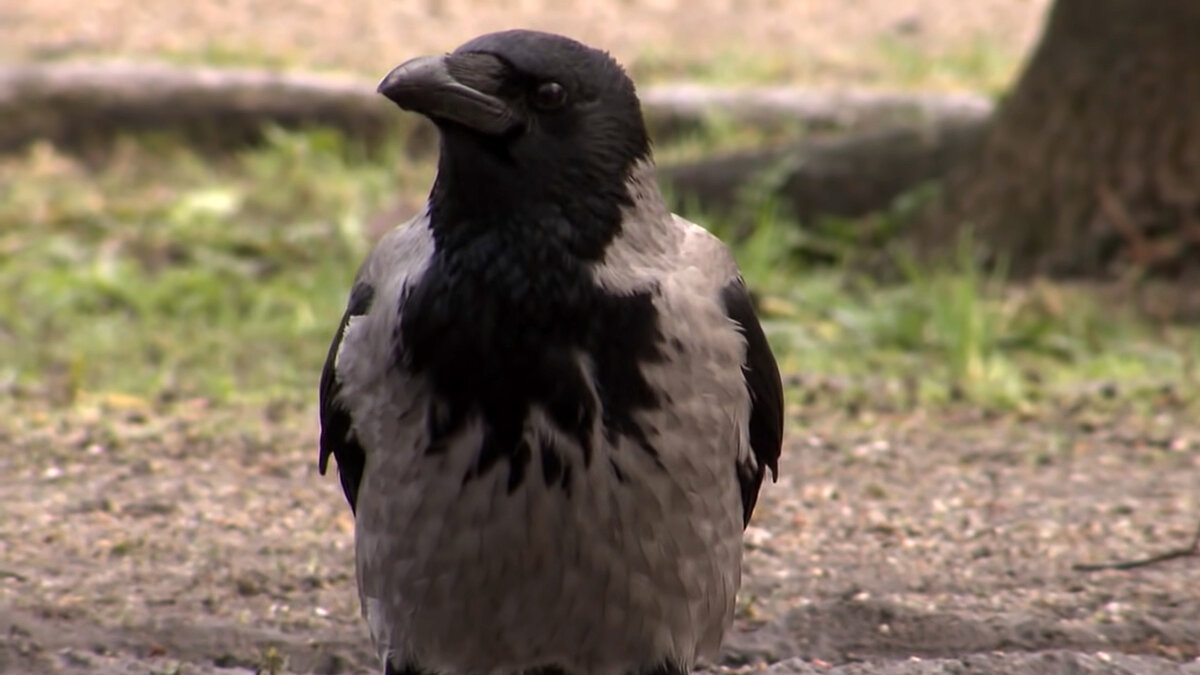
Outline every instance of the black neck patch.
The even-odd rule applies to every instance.
[[[436,179],[429,200],[431,225],[438,250],[457,255],[480,251],[479,237],[499,237],[496,241],[481,246],[538,248],[529,253],[568,255],[579,261],[600,261],[609,243],[620,233],[624,212],[634,206],[628,183],[637,162],[648,158],[649,147],[635,143],[627,147],[612,142],[620,152],[600,153],[582,151],[569,143],[553,144],[546,142],[529,146],[524,141],[484,136],[451,123],[441,123],[442,146]],[[540,263],[531,269],[538,271],[544,266]]]
[[[503,459],[509,464],[508,490],[515,490],[527,476],[544,472],[546,481],[570,489],[557,463],[562,460],[569,471],[571,460],[550,448],[530,448],[523,437],[531,406],[539,405],[562,432],[573,437],[582,449],[582,464],[592,462],[594,432],[598,421],[611,441],[617,434],[631,437],[643,448],[650,447],[634,418],[635,412],[657,408],[660,400],[641,372],[641,365],[663,359],[657,311],[652,303],[656,288],[626,295],[614,295],[597,286],[578,249],[580,240],[571,237],[572,224],[549,211],[534,217],[458,221],[452,228],[433,222],[438,248],[423,278],[403,297],[398,339],[400,361],[410,372],[428,377],[438,401],[430,411],[430,453],[440,453],[475,415],[481,416],[486,430],[476,463],[463,482],[484,474]],[[528,465],[535,459],[543,464],[543,472],[530,471]],[[592,363],[590,375],[581,364],[579,354]]]

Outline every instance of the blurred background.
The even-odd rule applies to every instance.
[[[0,642],[0,672],[214,672],[367,672],[373,667],[354,593],[350,518],[332,477],[316,476],[316,384],[357,265],[375,239],[419,210],[433,178],[436,145],[431,128],[375,96],[377,79],[410,56],[447,51],[483,32],[519,26],[560,32],[613,52],[638,83],[666,191],[675,209],[726,239],[746,273],[786,378],[789,433],[780,483],[767,489],[748,535],[746,589],[723,665],[775,664],[797,655],[822,668],[863,660],[882,673],[904,658],[1051,652],[1077,665],[1106,648],[1137,672],[1166,672],[1199,653],[1200,572],[1194,561],[1091,571],[1075,565],[1192,552],[1200,508],[1198,399],[1200,215],[1200,5],[1184,0],[952,0],[483,2],[476,0],[298,2],[101,0],[87,5],[0,2],[0,508],[0,617],[13,627]],[[1033,672],[1013,654],[977,666]]]
[[[903,84],[939,87],[994,88],[1008,83],[1013,67],[1036,37],[1046,0],[987,0],[958,8],[937,0],[825,2],[761,0],[741,2],[663,0],[658,2],[587,2],[440,0],[400,3],[370,0],[342,3],[307,1],[276,5],[240,0],[223,0],[172,6],[151,2],[102,2],[83,12],[68,4],[6,5],[0,32],[0,56],[12,60],[142,57],[181,63],[272,66],[344,71],[378,79],[389,65],[413,54],[445,52],[475,35],[516,26],[559,32],[608,50],[630,67],[642,84],[679,78],[734,84],[759,83]]]

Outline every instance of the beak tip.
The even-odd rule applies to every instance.
[[[387,73],[380,81],[375,89],[377,93],[395,101],[398,87],[403,88],[415,88],[437,84],[440,74],[437,68],[440,64],[428,57],[417,57],[400,64]]]

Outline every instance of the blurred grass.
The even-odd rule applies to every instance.
[[[730,46],[703,60],[689,59],[676,52],[650,43],[629,65],[629,73],[638,83],[690,81],[719,85],[776,84],[790,80],[810,78],[817,66],[795,58],[795,54],[789,54],[782,50],[772,53],[764,53],[760,50],[751,51]]]
[[[813,83],[852,82],[859,86],[909,90],[964,90],[999,95],[1014,81],[1021,63],[1021,55],[1013,46],[986,34],[970,36],[946,44],[932,44],[921,36],[889,33],[844,58],[822,60],[784,51],[770,52],[731,48],[702,60],[690,60],[684,55],[653,45],[648,46],[631,62],[629,70],[638,83],[690,81],[723,86],[776,85],[783,83]]]
[[[78,391],[122,392],[142,396],[203,396],[218,399],[287,395],[311,389],[358,261],[366,250],[362,219],[395,193],[406,163],[370,160],[331,132],[296,134],[272,132],[265,146],[210,165],[180,146],[127,141],[118,148],[111,163],[95,171],[44,146],[0,164],[0,182],[8,186],[0,203],[0,343],[0,379],[37,391],[51,388],[55,398],[72,399]]]
[[[197,397],[232,403],[274,401],[311,402],[330,337],[341,314],[352,275],[368,247],[367,220],[402,194],[421,199],[432,178],[431,167],[378,148],[370,155],[331,132],[273,132],[264,145],[221,160],[205,159],[167,139],[125,139],[102,167],[91,167],[41,144],[0,166],[0,390],[63,405],[92,394],[158,399]],[[766,203],[747,232],[689,213],[734,244],[740,263],[761,301],[769,335],[800,399],[812,398],[813,387],[838,400],[917,406],[964,402],[996,408],[1025,409],[1049,397],[1115,382],[1152,392],[1166,386],[1193,392],[1200,333],[1187,327],[1158,325],[1106,304],[1092,289],[1042,283],[1013,287],[1001,274],[981,272],[967,238],[956,261],[934,270],[902,262],[903,283],[881,286],[838,264],[814,267],[796,252],[819,244],[843,257],[853,250],[856,223],[830,222],[801,228]],[[914,205],[901,199],[893,211],[875,216],[874,229],[892,227]],[[719,146],[724,135],[717,127],[714,139],[688,141]]]
[[[868,57],[868,62],[881,63],[873,69],[877,71],[878,82],[886,82],[898,88],[944,89],[963,89],[999,95],[1015,80],[1020,63],[1020,56],[995,39],[986,35],[978,35],[951,45],[932,47],[919,38],[892,35],[880,38],[872,55]]]
[[[957,254],[942,264],[921,267],[900,250],[892,254],[901,273],[900,282],[883,284],[855,271],[856,245],[870,246],[880,232],[895,232],[933,191],[926,186],[898,199],[892,209],[859,221],[831,220],[809,226],[791,221],[767,201],[748,235],[739,238],[734,248],[745,277],[758,294],[768,335],[805,401],[821,395],[836,404],[879,406],[891,409],[964,403],[992,411],[1036,412],[1040,403],[1062,404],[1090,391],[1118,392],[1127,402],[1154,404],[1165,391],[1189,404],[1200,401],[1200,380],[1195,367],[1200,354],[1200,328],[1150,318],[1131,303],[1115,306],[1113,285],[1040,281],[1022,284],[1010,283],[1002,266],[986,271],[980,263],[980,250],[965,231],[957,243]],[[733,228],[690,214],[728,241],[740,237]],[[812,252],[840,261],[830,265],[812,266]]]

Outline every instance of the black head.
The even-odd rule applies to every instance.
[[[459,209],[465,217],[472,211],[496,213],[522,209],[559,209],[576,226],[589,220],[618,218],[620,202],[628,202],[627,180],[636,162],[650,157],[650,145],[634,85],[617,62],[606,53],[559,35],[523,30],[513,30],[480,36],[444,56],[417,57],[397,67],[379,84],[379,91],[404,109],[427,115],[440,128],[443,143],[432,206]]]

